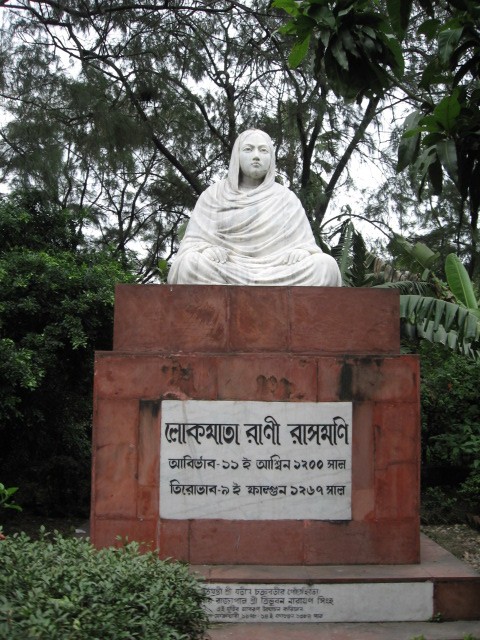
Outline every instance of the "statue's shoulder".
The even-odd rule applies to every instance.
[[[198,199],[202,199],[211,197],[215,197],[219,192],[223,191],[224,186],[226,182],[226,178],[210,184],[200,195]]]
[[[276,194],[279,195],[286,200],[286,202],[290,202],[300,203],[299,199],[293,191],[289,188],[282,184],[278,182],[274,182],[272,186]]]
[[[194,211],[197,215],[211,209],[219,200],[219,195],[222,190],[221,186],[224,181],[220,181],[212,184],[207,187],[199,196],[196,202],[195,209]]]

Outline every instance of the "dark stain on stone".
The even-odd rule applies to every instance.
[[[274,394],[278,386],[278,382],[276,377],[274,376],[267,377],[263,375],[259,375],[256,380],[257,384],[257,392],[262,394],[269,393]]]
[[[161,369],[163,374],[170,375],[169,384],[178,384],[185,381],[190,381],[192,377],[192,369],[188,366],[181,366],[177,361],[173,361],[171,365],[163,365]]]
[[[361,380],[364,388],[374,385],[379,384],[381,380],[379,373],[383,362],[382,358],[378,358],[369,356],[359,357],[344,358],[340,374],[339,393],[339,400],[348,401],[354,400],[361,401],[365,399],[365,394],[358,389],[359,385],[354,385],[354,380],[355,370],[357,370],[357,380],[361,381],[359,376],[364,376]],[[376,365],[378,372],[373,372],[372,378],[372,370],[367,369],[372,365]]]
[[[191,377],[191,369],[188,367],[180,367],[180,371],[182,379],[187,380],[189,380]]]
[[[187,311],[197,320],[201,323],[206,324],[210,324],[215,318],[215,308],[210,306],[200,307],[196,305],[192,305],[187,307]]]
[[[257,392],[261,395],[275,394],[279,391],[279,397],[287,399],[291,397],[294,390],[294,386],[287,378],[282,378],[279,380],[274,376],[268,376],[261,375],[256,378],[257,386]]]
[[[284,390],[284,397],[289,398],[290,398],[294,390],[294,386],[288,379],[284,378],[283,377],[280,381],[283,386]]]
[[[223,326],[214,324],[212,327],[211,332],[210,330],[209,335],[215,342],[219,342],[224,339],[225,332]]]
[[[353,382],[353,368],[351,362],[344,361],[342,365],[340,376],[339,389],[338,394],[341,401],[351,400],[353,394],[352,390]]]
[[[151,413],[153,418],[157,418],[159,413],[161,404],[160,400],[140,400],[140,413],[147,412]]]

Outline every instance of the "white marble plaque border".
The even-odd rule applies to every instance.
[[[351,520],[352,432],[352,403],[348,402],[285,402],[168,400],[162,402],[160,461],[160,518],[176,519],[281,520],[279,519]]]

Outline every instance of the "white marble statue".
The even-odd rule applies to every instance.
[[[299,199],[287,188],[275,182],[275,159],[273,143],[267,134],[258,130],[247,130],[238,137],[234,145],[227,178],[211,186],[199,197],[168,277],[168,283],[175,284],[341,286],[341,276],[335,260],[316,245],[308,220]]]

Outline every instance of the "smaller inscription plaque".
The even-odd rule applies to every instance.
[[[351,403],[300,403],[217,401],[163,401],[162,406],[160,473],[160,517],[175,519],[203,518],[257,520],[262,519],[302,519],[351,520],[351,467],[352,411]]]
[[[416,583],[356,583],[334,584],[238,584],[207,584],[205,588],[209,601],[205,606],[211,622],[286,622],[295,623],[336,622],[423,621],[430,618],[433,613],[433,584],[428,582]]]

